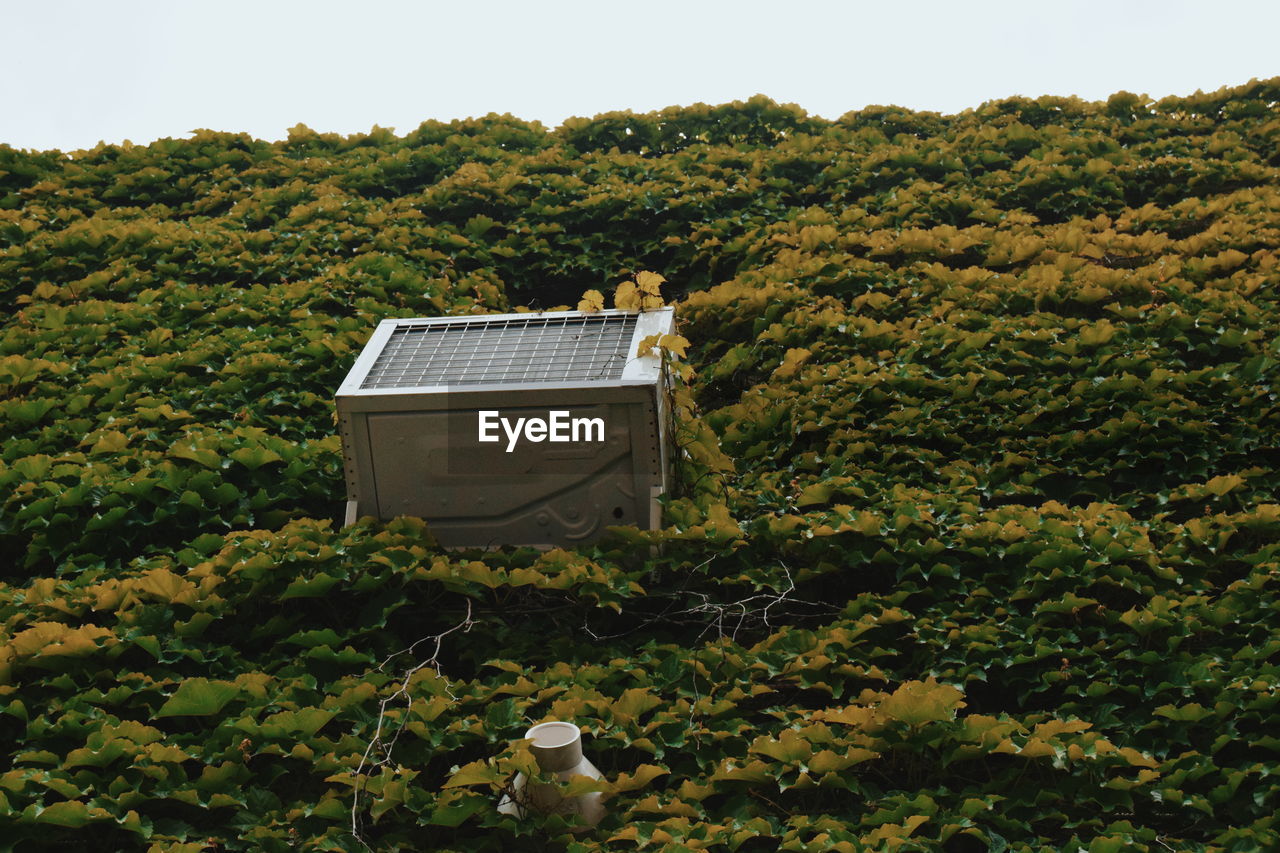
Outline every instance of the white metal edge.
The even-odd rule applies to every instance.
[[[454,323],[470,324],[505,321],[516,319],[636,315],[635,311],[616,309],[602,309],[597,311],[587,312],[574,310],[564,311],[534,311],[498,314],[453,315],[423,318],[401,318],[393,321],[398,324],[418,326]],[[640,317],[645,313],[657,313],[655,312],[641,312]]]
[[[660,374],[661,362],[660,357],[650,354],[639,357],[635,354],[642,340],[654,334],[671,334],[674,330],[674,308],[667,307],[656,310],[641,312],[638,316],[626,363],[621,379],[657,383]]]
[[[345,397],[375,397],[380,396],[462,394],[477,392],[506,392],[574,390],[583,389],[605,389],[623,387],[652,387],[657,379],[643,377],[621,378],[623,379],[502,383],[485,383],[415,386],[400,386],[392,388],[366,389],[359,388],[348,393],[339,393]]]
[[[384,319],[377,326],[337,391],[337,396],[348,396],[360,393],[360,387],[397,326],[402,321],[394,319]]]

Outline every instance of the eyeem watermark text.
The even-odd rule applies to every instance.
[[[501,416],[501,412],[494,410],[480,410],[478,414],[478,442],[491,443],[502,441],[498,433],[499,427],[505,434],[508,442],[506,452],[512,452],[520,438],[536,443],[546,441],[558,443],[605,441],[604,418],[572,418],[567,410],[550,410],[546,419],[534,417],[509,419]]]

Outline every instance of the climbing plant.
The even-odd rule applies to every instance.
[[[554,131],[506,115],[343,137],[298,126],[277,143],[224,132],[67,152],[0,151],[0,801],[2,850],[736,850],[1265,850],[1280,846],[1277,756],[1280,427],[1280,272],[1280,78],[1186,97],[1007,98],[951,116],[874,106],[828,121],[767,99],[572,120]],[[565,307],[653,309],[660,298],[676,309],[678,335],[645,343],[676,361],[680,490],[666,497],[661,530],[620,529],[575,550],[443,552],[420,519],[340,526],[343,485],[331,396],[379,319]],[[497,796],[528,763],[522,732],[546,718],[578,723],[610,811],[588,832],[557,816],[518,821],[495,811]]]

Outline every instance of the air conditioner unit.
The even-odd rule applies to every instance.
[[[438,541],[446,547],[490,547],[502,545],[569,546],[591,540],[610,525],[661,526],[658,498],[668,487],[671,434],[664,365],[658,354],[636,354],[644,338],[675,331],[672,308],[649,311],[551,312],[381,321],[336,394],[347,484],[346,524],[366,515],[386,520],[403,514],[426,519]]]

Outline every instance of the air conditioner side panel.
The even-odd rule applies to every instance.
[[[570,546],[596,538],[610,525],[659,526],[657,497],[667,489],[669,457],[664,393],[658,387],[630,385],[603,388],[524,391],[471,390],[449,394],[406,394],[339,397],[338,407],[348,498],[348,520],[371,514],[386,521],[401,514],[426,518],[434,535],[445,547],[484,547],[501,545]],[[504,442],[481,447],[473,433],[468,441],[458,441],[457,420],[476,419],[478,409],[495,409],[512,418],[548,410],[566,408],[581,416],[603,416],[607,425],[607,441],[601,446],[528,444],[507,455]]]
[[[374,474],[369,446],[367,414],[344,412],[339,406],[339,426],[343,455],[344,476],[347,500],[346,523],[351,523],[359,517],[379,514],[376,498]]]
[[[633,394],[633,401],[566,407],[571,417],[604,421],[604,441],[558,443],[518,441],[513,447],[505,434],[495,443],[479,443],[476,430],[479,408],[457,405],[450,409],[367,413],[367,447],[376,489],[372,501],[383,519],[407,514],[427,519],[436,538],[446,546],[484,546],[498,544],[570,545],[598,536],[609,524],[648,526],[650,471],[646,462],[644,481],[636,481],[635,461],[651,457],[651,436],[643,426],[651,420]],[[546,417],[558,405],[531,405],[537,397],[526,395],[517,406],[509,394],[500,412],[512,424],[519,418]]]

